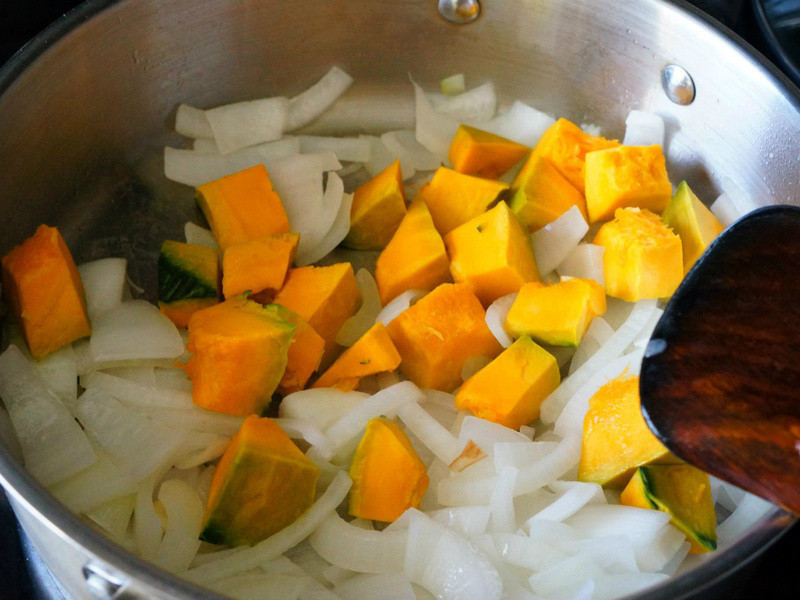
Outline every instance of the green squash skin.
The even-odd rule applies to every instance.
[[[204,298],[218,298],[218,277],[213,279],[209,277],[209,271],[218,273],[219,261],[216,251],[202,247],[167,241],[162,246],[158,264],[158,300],[164,304],[168,304],[182,300]]]

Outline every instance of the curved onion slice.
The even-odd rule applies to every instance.
[[[440,80],[440,89],[443,94],[452,95],[463,94],[466,90],[465,77],[463,73],[458,73]]]
[[[548,274],[564,261],[570,253],[578,244],[588,231],[589,227],[577,206],[573,206],[557,218],[532,234],[531,239],[537,267],[542,275]]]
[[[288,116],[286,124],[286,131],[292,131],[310,122],[320,115],[344,93],[354,81],[349,75],[339,68],[334,66],[315,84],[289,101],[288,110]]]
[[[571,375],[602,347],[603,344],[613,335],[614,331],[607,321],[601,317],[595,317],[590,324],[573,355],[570,363],[568,375]]]
[[[299,136],[300,146],[301,153],[310,153],[326,151],[330,151],[334,153],[340,161],[353,161],[361,163],[366,162],[370,159],[371,151],[369,141],[362,137],[307,136]]]
[[[92,510],[85,512],[86,516],[99,525],[115,540],[120,541],[124,538],[128,528],[135,504],[135,493],[122,496],[106,501]]]
[[[204,110],[182,104],[177,108],[175,127],[176,132],[185,136],[193,138],[206,138],[213,139],[214,133]]]
[[[407,531],[372,531],[363,529],[346,522],[336,514],[332,514],[309,538],[310,545],[324,558],[338,567],[352,571],[371,573],[384,573],[400,571],[403,567],[407,535]],[[342,552],[342,548],[347,548],[347,552]]]
[[[339,207],[332,224],[327,232],[317,245],[311,251],[295,261],[299,265],[307,265],[319,261],[331,252],[342,242],[349,232],[350,224],[350,216],[354,194],[342,194],[340,200]],[[335,193],[344,187],[334,187],[334,193]],[[334,176],[341,181],[337,174],[332,173],[328,176]]]
[[[87,389],[99,389],[112,396],[123,403],[136,406],[153,406],[189,408],[193,406],[191,393],[187,392],[150,387],[100,371],[94,371],[81,378],[81,385]]]
[[[631,110],[626,119],[626,129],[623,144],[630,146],[638,146],[657,145],[664,146],[665,132],[665,126],[663,118],[656,114],[648,112],[636,110]]]
[[[219,246],[210,230],[195,224],[191,222],[187,222],[184,227],[185,236],[187,244],[191,244],[209,247],[219,250]]]
[[[90,321],[94,322],[98,315],[122,302],[125,286],[127,261],[123,258],[105,258],[78,265],[78,269],[84,288],[86,297],[87,311]]]
[[[557,272],[563,277],[565,276],[592,279],[604,287],[604,261],[603,263],[604,247],[587,243],[581,243],[574,247],[564,260],[556,267]]]
[[[34,368],[47,385],[65,405],[73,413],[77,396],[77,388],[78,374],[76,353],[71,345],[66,345],[38,361],[32,361]]]
[[[406,170],[418,170],[427,171],[437,169],[441,164],[441,159],[432,153],[417,141],[414,131],[408,130],[398,130],[385,133],[380,138],[389,153],[399,160]]]
[[[388,303],[379,313],[375,320],[376,323],[380,321],[385,327],[395,318],[414,303],[423,297],[428,292],[423,290],[407,290]]]
[[[221,153],[228,154],[237,150],[261,143],[278,140],[282,135],[287,122],[289,102],[285,97],[272,97],[223,105],[204,112],[214,134],[214,138]]]
[[[308,422],[301,419],[281,418],[277,418],[272,421],[279,426],[291,438],[296,439],[300,438],[316,448],[320,454],[321,458],[328,460],[333,456],[334,452],[333,446],[329,438],[318,429]]]
[[[496,93],[493,83],[488,82],[480,86],[473,88],[455,96],[447,96],[435,104],[436,112],[455,118],[460,123],[484,123],[488,121],[495,115],[497,102]]]
[[[153,560],[157,565],[171,572],[178,573],[185,571],[189,566],[200,545],[199,537],[204,513],[204,506],[196,491],[187,483],[178,479],[169,479],[161,484],[158,494],[158,499],[163,506],[166,514],[166,525],[163,537]]]
[[[403,573],[387,573],[383,574],[367,574],[354,576],[335,586],[333,592],[339,600],[415,600],[417,597],[409,579]]]
[[[485,319],[487,325],[494,336],[497,340],[504,348],[508,348],[515,341],[509,335],[504,328],[504,324],[509,311],[517,297],[517,293],[513,293],[497,299],[487,308]]]
[[[361,293],[363,301],[357,313],[344,322],[336,337],[336,342],[347,347],[351,346],[367,332],[374,324],[381,309],[380,297],[375,279],[368,270],[362,268],[355,274],[356,282]]]
[[[288,395],[282,399],[279,409],[280,418],[290,418],[304,420],[323,431],[370,396],[359,392],[344,392],[334,388],[317,388],[299,391]]]
[[[193,140],[192,146],[192,150],[198,152],[220,154],[219,148],[213,138],[198,138]]]
[[[545,130],[555,123],[554,118],[520,101],[515,101],[509,110],[495,117],[480,128],[513,141],[532,147],[536,144]]]
[[[49,489],[52,494],[67,507],[77,513],[85,513],[98,507],[109,500],[136,492],[138,481],[121,465],[113,461],[109,455],[98,449],[96,462],[89,467],[61,481]]]
[[[140,555],[148,560],[152,560],[156,554],[163,536],[162,521],[155,509],[153,496],[157,484],[169,468],[163,465],[142,481],[137,490],[134,511],[134,537],[137,549]]]
[[[726,177],[723,180],[721,185],[723,192],[710,206],[710,210],[717,218],[723,226],[728,226],[758,207],[758,204],[750,197],[745,196],[740,187],[731,179]]]
[[[516,467],[509,466],[502,469],[498,475],[497,484],[491,495],[490,502],[492,525],[492,530],[498,533],[513,533],[516,529],[516,520],[513,500],[515,484],[519,471]]]
[[[411,433],[415,436],[443,462],[449,465],[461,454],[464,445],[416,402],[407,402],[399,407],[397,414]]]
[[[369,174],[374,177],[381,173],[382,171],[395,161],[400,158],[387,147],[381,137],[373,136],[360,136],[370,144],[370,158],[364,165]],[[416,174],[416,170],[409,164],[401,161],[401,178],[405,181],[411,178]]]
[[[436,111],[422,88],[412,80],[415,91],[415,109],[416,121],[415,134],[418,141],[443,162],[447,156],[452,139],[460,124],[458,120],[452,116],[440,113]]]

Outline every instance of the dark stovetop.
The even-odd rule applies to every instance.
[[[0,491],[0,596],[5,600],[66,600],[63,592],[33,551],[20,529],[4,495]],[[724,593],[729,600],[778,599],[797,597],[798,579],[796,559],[800,554],[800,527],[795,527],[764,554],[763,558],[749,575],[749,580],[736,585],[738,589]],[[0,0],[0,64],[31,38],[59,16],[80,3],[75,0]],[[733,29],[753,45],[771,58],[768,44],[759,32],[749,0],[690,0],[690,3],[705,11]]]

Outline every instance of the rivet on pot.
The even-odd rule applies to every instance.
[[[478,0],[439,0],[438,5],[438,9],[442,17],[448,21],[455,24],[464,24],[469,23],[477,19],[480,14],[480,4]]]
[[[694,81],[690,75],[684,68],[674,64],[665,66],[661,73],[661,81],[663,90],[669,99],[676,104],[685,105],[691,104],[695,98],[696,92]]]

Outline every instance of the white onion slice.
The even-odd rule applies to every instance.
[[[298,265],[305,265],[317,262],[329,254],[342,242],[349,232],[350,226],[350,215],[354,196],[351,194],[343,194],[333,223],[328,231],[319,243],[311,251],[300,258],[297,262]],[[331,173],[332,176],[339,177],[335,173]]]
[[[305,420],[319,429],[323,431],[370,396],[360,392],[344,392],[334,388],[317,388],[299,391],[288,395],[283,398],[279,407],[279,415],[283,418],[291,418]]]
[[[103,373],[116,378],[126,380],[148,388],[153,388],[157,387],[154,367],[144,366],[123,366],[105,369]],[[82,387],[87,387],[86,384],[94,371],[81,375],[80,382]],[[166,369],[158,369],[165,372]],[[168,369],[170,370],[180,370],[178,369]]]
[[[665,526],[657,532],[651,540],[634,548],[637,565],[641,571],[650,572],[660,572],[673,560],[676,555],[683,553],[683,557],[687,553],[690,545],[686,540],[686,535],[674,526]]]
[[[362,136],[360,137],[370,144],[370,159],[363,165],[372,178],[378,175],[399,158],[394,152],[390,151],[384,143],[381,137],[373,136]],[[416,170],[407,162],[401,162],[401,178],[405,181],[409,180],[416,174]]]
[[[191,392],[160,389],[145,386],[129,380],[114,376],[108,373],[96,371],[88,374],[82,378],[82,386],[88,389],[99,389],[120,401],[126,404],[143,407],[154,406],[188,408],[193,407]]]
[[[457,73],[440,80],[440,89],[443,94],[450,95],[455,95],[463,93],[466,91],[465,77],[463,73]]]
[[[219,246],[210,230],[195,224],[191,222],[187,222],[184,227],[185,236],[187,244],[191,244],[213,248],[219,251]]]
[[[631,110],[626,119],[626,129],[623,144],[627,146],[642,146],[655,145],[664,146],[665,138],[665,124],[662,117],[654,113],[636,110]]]
[[[160,367],[153,368],[153,386],[165,390],[174,391],[191,392],[193,385],[187,374],[183,369],[172,367],[168,368]]]
[[[450,464],[456,459],[464,448],[463,444],[428,413],[416,402],[406,402],[399,407],[397,414],[408,429],[412,433],[445,464]]]
[[[134,537],[138,553],[144,558],[152,561],[157,552],[163,536],[162,521],[155,509],[153,496],[157,484],[168,470],[163,464],[161,467],[146,477],[137,488],[134,511]]]
[[[128,494],[128,495],[117,497],[107,501],[93,509],[85,512],[86,516],[99,525],[114,539],[119,542],[124,538],[128,528],[133,511],[135,502],[135,494]]]
[[[310,423],[302,419],[284,418],[277,418],[272,421],[279,426],[291,439],[302,439],[316,448],[322,458],[329,460],[333,455],[335,450],[331,441],[325,434]]]
[[[226,596],[238,600],[300,600],[302,594],[307,586],[306,578],[282,573],[266,573],[252,572],[216,582],[209,586],[216,591]]]
[[[635,553],[635,549],[629,537],[623,534],[596,537],[583,540],[560,543],[560,548],[571,554],[587,554],[597,562],[605,571],[615,573],[637,573],[641,572],[638,566]]]
[[[380,297],[375,279],[367,269],[361,268],[355,274],[357,284],[362,297],[362,303],[357,313],[345,321],[336,336],[336,343],[347,347],[351,346],[367,332],[374,324],[381,309]]]
[[[732,514],[717,527],[717,536],[721,543],[733,543],[749,528],[755,524],[766,512],[775,507],[771,503],[752,494],[747,493]]]
[[[447,96],[435,105],[436,112],[452,117],[461,123],[483,123],[488,121],[495,115],[497,103],[496,93],[493,83],[488,82],[480,86],[473,88],[455,96]]]
[[[459,121],[452,116],[440,113],[436,111],[422,88],[412,80],[415,91],[415,111],[416,121],[415,134],[418,141],[433,154],[442,161],[446,159],[452,139],[459,127]]]
[[[614,333],[613,328],[601,317],[595,317],[590,324],[573,355],[571,360],[568,374],[571,375],[602,347]]]
[[[654,330],[661,318],[664,312],[661,308],[656,308],[651,315],[651,317],[633,341],[630,348],[640,350],[644,350],[648,344]]]
[[[219,154],[220,152],[219,148],[217,144],[213,138],[195,138],[192,143],[192,150],[196,152],[209,153]]]
[[[78,269],[85,291],[88,315],[90,322],[94,323],[98,315],[122,302],[126,281],[126,273],[127,261],[123,258],[105,258],[78,265]]]
[[[115,498],[136,492],[138,481],[122,466],[113,461],[110,456],[98,449],[96,462],[87,468],[63,480],[49,488],[50,492],[65,505],[76,513],[86,513]]]
[[[52,485],[86,468],[98,459],[89,441],[66,407],[48,388],[36,371],[17,346],[11,344],[0,357],[0,393],[8,412],[25,459],[25,468],[44,485]]]
[[[467,506],[463,507],[454,507],[446,508],[427,513],[431,519],[447,528],[467,537],[474,537],[485,533],[491,514],[491,510],[489,506]]]
[[[162,568],[173,573],[180,573],[186,570],[189,566],[200,545],[199,537],[204,513],[204,506],[196,491],[187,483],[178,479],[170,479],[163,482],[159,488],[158,499],[163,505],[167,518],[164,534],[153,561]]]
[[[32,363],[36,371],[47,385],[72,413],[77,399],[77,385],[78,377],[76,353],[71,345],[66,345],[40,360]]]
[[[189,106],[190,105],[180,104],[177,110],[176,115],[175,129],[178,134],[193,138],[208,138],[213,139],[214,133],[206,115],[206,111]]]
[[[514,467],[508,466],[499,472],[497,480],[497,484],[491,495],[490,502],[492,525],[492,530],[497,533],[511,533],[516,530],[516,520],[514,506],[514,489],[519,470]]]
[[[402,571],[407,540],[407,531],[371,531],[349,524],[337,515],[333,513],[309,538],[310,545],[324,558],[338,567],[352,571],[371,573],[382,573]],[[347,552],[342,552],[342,548],[347,548]]]
[[[283,97],[272,97],[223,105],[204,112],[214,134],[214,138],[221,153],[226,154],[261,143],[279,140],[287,123],[289,101]]]
[[[506,534],[492,535],[497,551],[505,562],[533,571],[540,571],[551,567],[566,559],[567,555],[550,544],[521,535]]]
[[[524,442],[529,443],[527,437],[514,430],[504,426],[487,420],[472,416],[466,416],[462,421],[458,439],[462,446],[471,440],[483,449],[489,457],[494,457],[494,444],[500,442]]]
[[[416,170],[429,171],[437,169],[442,163],[441,159],[435,155],[417,141],[414,131],[408,130],[397,130],[384,133],[380,138],[389,153],[401,161],[401,165],[405,168],[406,172]]]
[[[505,138],[533,148],[545,130],[555,123],[554,118],[520,101],[515,101],[509,110],[495,117],[480,128]]]
[[[581,589],[587,580],[591,580],[603,575],[604,571],[589,554],[585,553],[570,557],[550,567],[532,575],[529,579],[530,586],[537,595],[549,598],[555,597],[562,598],[569,598]]]
[[[751,197],[746,196],[738,185],[731,178],[727,177],[722,180],[721,186],[723,193],[711,204],[710,209],[723,226],[727,227],[745,215],[759,207],[756,201]]]
[[[506,467],[510,466],[521,468],[534,463],[538,461],[551,452],[558,446],[558,442],[548,441],[537,441],[529,442],[496,442],[493,447],[494,457],[494,467],[496,472],[499,473]]]
[[[223,437],[216,434],[204,432],[193,432],[183,444],[181,449],[176,455],[174,464],[177,469],[190,469],[204,464],[220,457],[227,448],[230,442],[230,437]]]
[[[316,216],[316,222],[314,227],[304,232],[299,230],[301,234],[301,241],[299,242],[295,262],[298,266],[306,266],[319,260],[328,254],[342,241],[349,231],[350,221],[350,211],[352,204],[352,195],[345,195],[343,182],[340,176],[334,172],[329,172],[322,199],[320,212]],[[305,244],[302,238],[305,233]]]
[[[362,137],[307,136],[299,136],[300,148],[300,153],[312,153],[317,152],[330,151],[334,153],[340,161],[353,161],[361,163],[369,161],[371,154],[371,149],[368,140]]]
[[[183,408],[149,406],[146,412],[141,412],[148,418],[165,427],[176,429],[189,429],[199,431],[213,432],[223,436],[230,436],[238,431],[244,418],[211,411],[195,406]]]
[[[340,600],[416,600],[417,596],[415,594],[408,577],[401,573],[357,575],[335,586],[333,592]]]
[[[589,228],[578,206],[573,206],[554,220],[530,235],[537,266],[541,274],[548,274],[563,262],[586,234]]]
[[[323,113],[330,106],[352,85],[353,80],[349,75],[335,65],[316,83],[303,92],[290,99],[288,107],[288,117],[286,123],[286,131],[292,131],[307,124]]]
[[[668,575],[661,573],[609,573],[593,579],[594,589],[592,597],[593,600],[610,600],[624,596],[627,596],[659,584],[669,579]]]
[[[602,286],[605,286],[604,275],[604,264],[603,260],[604,252],[604,247],[593,244],[585,243],[580,243],[572,249],[572,250],[562,262],[557,265],[556,269],[559,275],[564,276],[574,277],[594,280]]]
[[[601,488],[598,484],[579,482],[553,482],[550,486],[555,492],[560,493],[559,497],[545,508],[533,515],[525,525],[529,528],[532,521],[540,520],[555,521],[562,521],[574,514],[590,502],[596,502],[605,503],[605,497]]]
[[[636,545],[647,543],[652,540],[659,530],[669,523],[670,516],[660,511],[621,505],[607,505],[591,504],[586,506],[564,522],[569,525],[585,536],[592,537],[614,535],[624,532],[632,541]]]
[[[414,289],[403,292],[387,304],[379,313],[375,320],[376,323],[381,322],[384,326],[388,326],[391,321],[417,301],[428,293],[423,290],[418,290]]]
[[[485,319],[487,325],[497,341],[506,349],[513,343],[513,339],[505,330],[504,325],[507,315],[517,296],[516,292],[497,299],[487,309]]]

